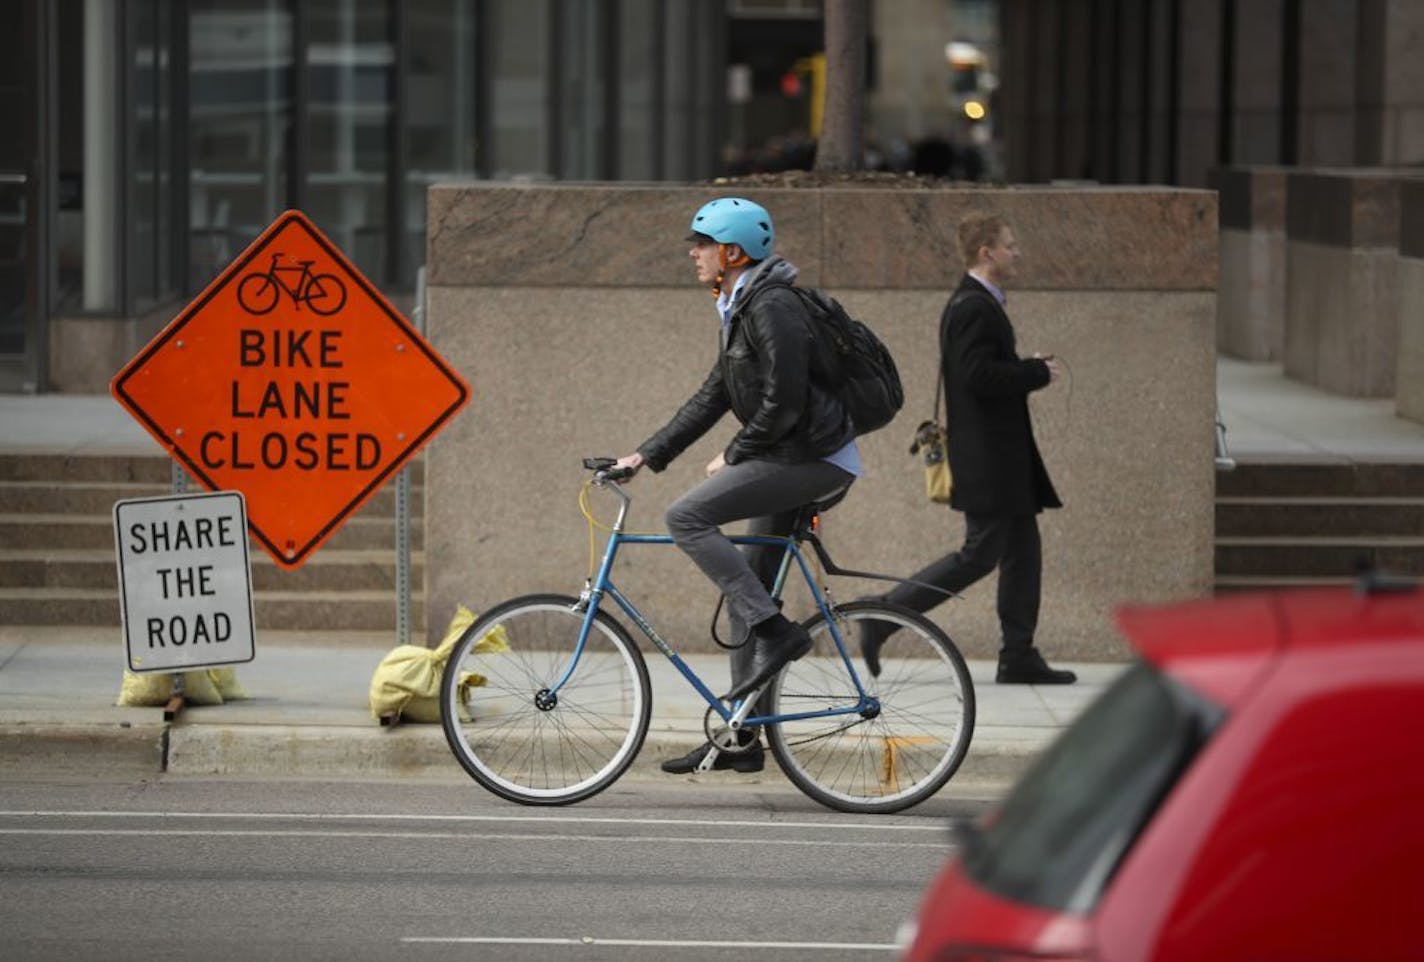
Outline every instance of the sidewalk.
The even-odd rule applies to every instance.
[[[187,706],[171,724],[162,722],[162,708],[115,707],[125,657],[119,629],[0,628],[0,761],[55,773],[119,773],[145,777],[163,771],[180,776],[244,776],[330,778],[467,778],[451,754],[438,723],[380,727],[367,710],[366,694],[373,671],[391,643],[382,633],[269,632],[259,636],[256,660],[238,667],[238,679],[252,698],[213,706]],[[970,662],[979,708],[970,755],[949,789],[975,798],[996,793],[1123,669],[1121,665],[1074,665],[1082,680],[1068,687],[997,686],[992,662]],[[647,662],[652,678],[652,730],[628,777],[665,777],[657,763],[700,743],[704,705],[665,657],[652,653]],[[687,662],[710,682],[727,677],[725,656],[690,655]],[[784,781],[773,766],[755,781]]]
[[[1396,416],[1394,399],[1345,398],[1284,377],[1279,364],[1251,363],[1220,357],[1217,364],[1219,409],[1230,454],[1239,461],[1393,461],[1424,462],[1424,424]]]
[[[116,708],[124,657],[120,628],[39,628],[0,626],[0,769],[87,774],[110,770],[142,777],[157,774],[342,778],[435,778],[467,781],[449,751],[439,725],[378,726],[365,707],[371,673],[395,639],[386,633],[265,632],[258,635],[256,661],[238,668],[238,678],[252,698],[219,706],[187,708],[172,725],[162,722],[162,708]],[[1424,426],[1394,416],[1392,402],[1340,398],[1283,378],[1279,366],[1219,360],[1218,398],[1231,456],[1238,460],[1424,460]],[[978,701],[977,725],[969,757],[946,791],[972,797],[995,796],[1123,669],[1121,664],[1071,664],[1081,681],[1066,687],[997,686],[991,662],[970,662]],[[0,451],[82,454],[157,454],[156,444],[108,397],[0,396]],[[669,778],[656,770],[657,762],[699,743],[704,706],[666,660],[653,651],[647,659],[653,678],[653,729],[629,777]],[[687,658],[711,684],[726,677],[725,658],[714,654]],[[754,780],[787,784],[773,765]],[[708,778],[750,778],[717,774]]]
[[[108,773],[333,778],[424,778],[468,780],[450,753],[439,725],[404,724],[384,729],[368,714],[367,693],[372,672],[393,641],[383,634],[269,632],[259,635],[256,660],[237,667],[238,680],[252,697],[220,705],[186,707],[170,726],[162,723],[163,708],[116,707],[124,656],[119,628],[29,628],[0,626],[0,764],[59,773]],[[1072,687],[995,686],[993,662],[970,662],[978,704],[976,729],[968,758],[948,790],[977,798],[999,793],[1052,738],[1124,668],[1118,664],[1074,664],[1081,681]],[[653,718],[648,740],[627,777],[669,778],[657,770],[657,762],[700,744],[704,705],[667,660],[654,652],[647,658],[653,686]],[[705,653],[685,660],[714,687],[727,678],[726,657]],[[785,783],[778,770],[771,766],[753,781]]]

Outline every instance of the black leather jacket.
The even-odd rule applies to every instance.
[[[824,378],[811,376],[825,370],[824,348],[811,329],[812,322],[798,296],[785,285],[795,282],[796,267],[774,255],[757,265],[737,296],[727,334],[715,365],[700,388],[664,427],[637,448],[651,470],[661,471],[730,410],[743,425],[723,452],[728,465],[754,459],[785,463],[798,463],[820,459],[837,451],[855,437],[852,422],[837,398],[820,385]]]

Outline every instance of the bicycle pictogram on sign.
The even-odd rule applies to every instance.
[[[238,284],[237,299],[244,310],[253,315],[265,315],[274,309],[284,291],[292,300],[299,311],[303,303],[320,316],[330,316],[338,312],[345,305],[347,294],[345,286],[336,275],[329,273],[313,273],[314,260],[298,260],[295,265],[278,266],[284,252],[273,252],[267,271],[255,271],[244,276]],[[298,275],[295,284],[289,284],[283,276]]]

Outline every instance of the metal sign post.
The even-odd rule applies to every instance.
[[[407,465],[397,477],[395,492],[396,605],[397,641],[399,645],[411,644],[412,626],[412,576],[411,543],[412,534],[411,509],[412,467]],[[417,333],[423,338],[425,334],[425,303],[426,281],[425,266],[417,270],[415,301],[412,320]]]
[[[170,697],[163,712],[163,721],[173,721],[185,705],[185,685],[183,672],[173,672],[171,678]],[[187,493],[189,488],[189,481],[187,473],[178,462],[174,461],[171,465],[172,494],[183,495]]]

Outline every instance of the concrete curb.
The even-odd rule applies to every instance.
[[[121,724],[109,725],[40,726],[0,725],[0,768],[50,774],[103,774],[141,777],[162,774],[181,776],[329,779],[422,779],[467,782],[471,781],[451,753],[439,724],[409,724],[392,727],[238,724]],[[945,791],[979,798],[1001,795],[1036,756],[1041,746],[1030,739],[1011,745],[974,743],[965,761]],[[684,731],[652,730],[624,779],[665,781],[672,777],[660,771],[661,760],[682,754],[699,743],[698,735]],[[787,784],[771,757],[761,774],[686,776],[691,780],[735,778],[739,784]]]
[[[65,726],[39,726],[20,724],[0,724],[0,771],[40,771],[52,774],[72,774],[142,776],[162,772],[169,730],[166,724],[124,724],[81,724]]]
[[[258,660],[241,668],[240,677],[250,696],[219,705],[186,707],[173,722],[164,722],[161,708],[118,707],[119,677],[112,633],[76,634],[77,629],[0,628],[0,769],[12,778],[47,774],[69,777],[112,773],[131,778],[184,777],[449,781],[453,784],[473,785],[448,748],[440,725],[411,723],[381,728],[370,715],[367,694],[372,673],[388,646],[339,633],[291,635],[266,647]],[[973,785],[988,798],[999,794],[1126,666],[1119,664],[1073,664],[1081,683],[1065,688],[994,685],[992,662],[970,662],[977,698],[976,727],[969,755],[945,792],[960,797]],[[681,677],[665,659],[650,662],[654,693],[649,737],[625,778],[666,782],[677,777],[661,773],[659,763],[701,744],[705,705],[689,695]],[[760,774],[712,773],[682,779],[794,792],[772,760]],[[699,674],[715,683],[726,672],[724,656],[690,655]]]

